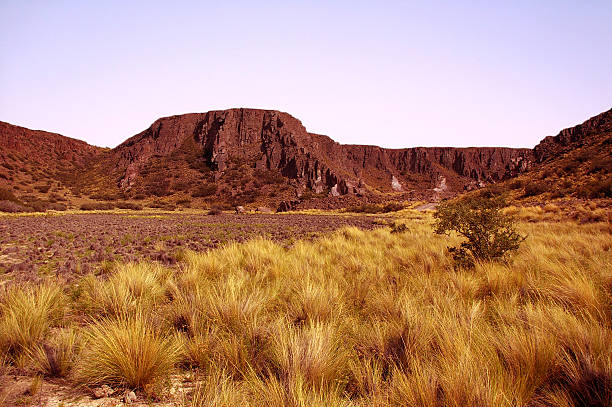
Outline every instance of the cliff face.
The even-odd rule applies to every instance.
[[[374,146],[342,145],[325,136],[308,133],[300,121],[286,113],[276,111],[249,109],[233,109],[199,114],[190,114],[159,119],[150,128],[126,141],[114,150],[117,166],[125,169],[125,175],[120,181],[122,188],[129,188],[138,177],[140,169],[151,157],[169,155],[191,138],[201,147],[203,155],[213,170],[222,173],[238,162],[247,163],[255,168],[278,171],[298,186],[319,193],[328,191],[332,195],[354,193],[363,194],[366,190],[395,191],[417,188],[437,188],[458,192],[477,183],[497,181],[527,170],[533,158],[531,150],[504,148],[428,148],[386,149]]]
[[[591,145],[598,142],[600,138],[612,132],[612,109],[591,118],[580,125],[562,130],[558,135],[545,137],[534,149],[534,156],[538,163],[548,162],[571,150]]]
[[[147,129],[111,150],[91,146],[84,142],[48,132],[30,130],[0,122],[0,181],[14,185],[57,181],[79,193],[126,196],[164,196],[176,193],[234,204],[288,200],[306,194],[317,193],[317,198],[352,195],[357,200],[363,197],[372,202],[386,199],[383,193],[394,192],[401,198],[423,199],[450,196],[524,173],[535,167],[550,164],[567,152],[581,153],[581,162],[595,156],[599,160],[593,168],[600,168],[607,159],[612,131],[612,110],[603,113],[578,126],[561,131],[557,136],[546,138],[532,150],[499,147],[459,148],[448,147],[389,149],[366,145],[342,145],[323,135],[309,133],[299,120],[286,113],[269,110],[245,109],[230,109],[159,118]]]

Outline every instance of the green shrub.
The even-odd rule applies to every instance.
[[[502,198],[491,199],[481,198],[476,198],[469,200],[451,201],[440,204],[434,215],[436,220],[435,227],[435,234],[449,234],[452,230],[468,240],[457,247],[452,247],[448,250],[459,267],[472,267],[475,260],[493,260],[502,258],[510,251],[517,250],[520,244],[525,238],[514,229],[513,219],[500,211],[506,205]]]

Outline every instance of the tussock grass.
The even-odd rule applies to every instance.
[[[445,248],[457,244],[457,238],[434,235],[430,223],[405,219],[406,230],[397,234],[386,228],[369,231],[346,228],[312,242],[300,241],[288,248],[260,238],[241,244],[232,244],[204,253],[185,252],[179,268],[171,269],[149,264],[121,265],[109,275],[81,280],[65,324],[72,324],[83,349],[72,375],[79,382],[149,389],[163,382],[176,367],[198,373],[183,404],[199,406],[250,405],[291,406],[610,406],[612,402],[612,228],[608,223],[528,222],[518,224],[521,234],[529,236],[513,258],[501,263],[477,262],[473,270],[456,269]],[[32,289],[18,290],[2,296],[2,321],[8,320],[6,310],[37,297]],[[25,345],[4,346],[5,355],[20,347],[38,348],[45,334],[33,333]],[[63,324],[59,318],[39,332],[49,332],[50,326]],[[37,370],[46,374],[52,369],[44,367]]]
[[[0,349],[4,355],[18,356],[29,349],[45,337],[51,328],[60,324],[64,313],[64,296],[60,287],[54,287],[50,285],[43,285],[35,287],[31,286],[10,288],[0,296]]]
[[[149,391],[172,373],[179,357],[180,349],[175,337],[153,326],[152,322],[140,315],[135,315],[129,317],[117,319],[106,319],[88,326],[84,333],[84,350],[77,365],[76,378],[86,384],[95,385],[104,383]]]
[[[32,369],[38,374],[53,377],[67,377],[71,371],[74,365],[80,350],[80,338],[77,332],[74,328],[65,328],[54,333],[49,338],[27,350],[27,354],[30,360]]]
[[[144,311],[151,310],[166,300],[166,291],[170,287],[166,284],[169,277],[169,271],[156,264],[132,263],[117,266],[112,275],[106,280],[100,280],[91,275],[85,278],[80,284],[78,302],[79,308],[88,315],[92,316],[97,319],[101,316],[126,317]]]

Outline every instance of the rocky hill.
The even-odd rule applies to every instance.
[[[66,195],[71,195],[68,187],[73,185],[78,177],[94,159],[104,153],[106,149],[92,146],[83,141],[44,131],[27,129],[4,122],[0,122],[0,189],[14,191],[15,195],[21,196],[23,202],[32,204],[36,208],[47,208],[46,203],[56,204],[58,200],[67,201]]]
[[[108,167],[119,171],[119,187],[125,191],[133,190],[142,193],[153,193],[152,185],[169,185],[169,191],[181,190],[183,183],[188,182],[192,189],[201,189],[202,184],[216,184],[222,196],[250,195],[259,191],[263,184],[281,184],[286,188],[275,188],[275,193],[291,190],[287,197],[298,197],[304,194],[327,196],[355,195],[364,196],[385,193],[423,194],[447,196],[491,182],[498,181],[526,171],[534,158],[531,149],[492,148],[425,148],[387,149],[374,146],[342,145],[325,136],[309,133],[299,120],[286,113],[276,111],[249,109],[233,109],[175,116],[159,119],[149,128],[118,146],[108,158]],[[201,170],[199,175],[181,165],[189,163],[192,170]],[[178,175],[171,180],[164,178],[164,173]]]
[[[148,128],[111,150],[90,146],[83,142],[51,133],[28,130],[0,122],[1,176],[14,190],[40,182],[36,176],[46,173],[43,183],[55,182],[75,196],[88,196],[94,199],[150,199],[167,202],[187,202],[199,205],[265,205],[274,207],[283,201],[290,207],[339,207],[353,203],[413,199],[439,199],[538,170],[561,155],[596,145],[610,151],[600,135],[610,131],[610,110],[578,126],[562,131],[558,136],[545,138],[534,150],[497,147],[454,148],[448,147],[389,149],[373,146],[339,144],[327,136],[309,133],[299,120],[284,112],[253,109],[230,109],[159,118]],[[20,157],[24,174],[39,174],[30,178],[17,176],[11,157]]]
[[[558,135],[546,137],[533,149],[535,161],[532,170],[506,182],[490,186],[486,189],[498,192],[506,190],[517,202],[548,202],[555,199],[570,201],[574,199],[607,199],[612,197],[612,109],[591,118],[580,125],[562,130]]]

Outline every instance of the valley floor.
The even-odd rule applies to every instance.
[[[518,229],[528,237],[517,253],[504,263],[479,263],[474,270],[455,269],[445,250],[459,238],[433,234],[430,215],[403,210],[393,217],[346,217],[349,226],[313,238],[275,241],[250,233],[243,242],[229,242],[207,252],[183,251],[172,266],[153,262],[111,264],[93,274],[77,275],[58,284],[42,275],[36,282],[16,283],[5,278],[0,294],[0,400],[7,405],[118,405],[133,389],[137,404],[191,406],[610,406],[612,402],[612,225],[605,220],[591,223],[534,221],[519,222]],[[315,223],[338,226],[334,217],[318,216]],[[113,395],[94,397],[106,385],[112,387]],[[265,223],[266,216],[288,217],[305,215],[263,215],[253,223]],[[405,231],[390,226],[399,223],[408,225]],[[104,233],[100,226],[91,235]]]

